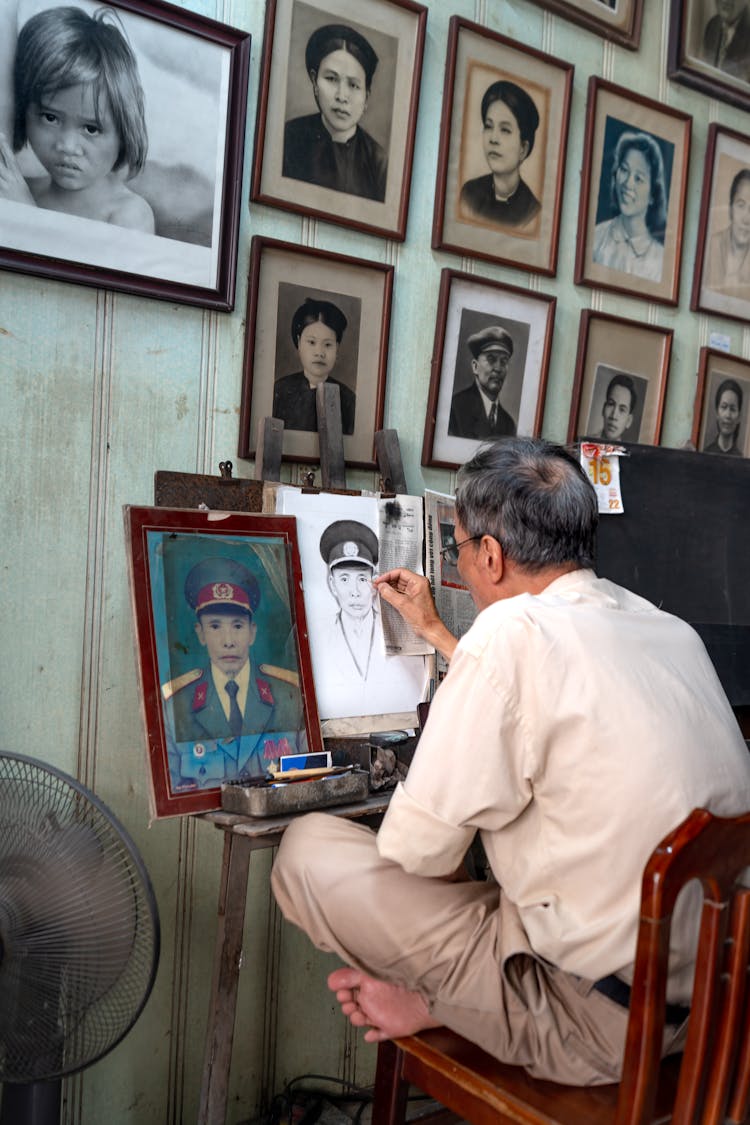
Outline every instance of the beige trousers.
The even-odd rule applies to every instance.
[[[272,887],[285,918],[304,930],[319,949],[338,954],[344,962],[377,977],[422,993],[433,1017],[502,1060],[524,1066],[531,1075],[574,1085],[602,1084],[619,1080],[628,1011],[592,988],[592,982],[570,975],[539,959],[531,949],[516,909],[494,882],[452,882],[410,874],[378,854],[374,833],[365,826],[322,813],[311,813],[295,821],[286,831],[271,875]],[[679,1046],[671,1028],[664,1048],[674,1050]]]

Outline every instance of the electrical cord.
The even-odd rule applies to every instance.
[[[366,1108],[373,1102],[374,1091],[338,1077],[312,1073],[297,1076],[287,1082],[282,1091],[273,1097],[264,1125],[311,1125],[320,1118],[326,1101],[337,1108],[354,1103],[358,1103],[351,1120],[354,1125],[358,1125]],[[304,1084],[312,1082],[321,1082],[342,1088],[340,1093]],[[408,1096],[409,1102],[429,1100],[427,1095],[421,1093]],[[301,1116],[295,1116],[295,1108],[303,1110]]]

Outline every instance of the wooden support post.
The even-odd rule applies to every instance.
[[[375,445],[377,461],[383,484],[382,491],[403,494],[408,493],[400,450],[398,435],[396,429],[384,429],[375,432]]]
[[[325,381],[316,388],[316,400],[321,466],[321,481],[323,489],[346,489],[346,483],[340,399],[339,387]]]
[[[281,481],[280,475],[284,426],[283,420],[271,417],[260,418],[258,423],[255,459],[255,479],[265,481]]]
[[[199,1125],[224,1125],[228,1101],[228,1088],[235,1019],[250,859],[253,848],[252,838],[229,834],[225,835],[218,910],[218,930],[215,948],[213,978],[205,1047],[202,1085],[198,1117]]]

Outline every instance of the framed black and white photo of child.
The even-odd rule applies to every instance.
[[[426,8],[411,0],[268,0],[251,192],[251,199],[403,241],[405,236],[426,18]]]
[[[573,66],[524,46],[482,26],[452,16],[449,33],[432,237],[433,249],[445,249],[547,275],[555,275]]]
[[[147,0],[113,0],[104,7],[90,0],[9,0],[0,15],[0,264],[1,268],[227,311],[234,305],[240,194],[250,47],[248,34],[196,14]]]
[[[394,267],[256,236],[252,239],[240,425],[239,457],[255,457],[259,421],[272,416],[284,422],[282,458],[308,463],[318,461],[317,388],[324,383],[338,387],[346,464],[374,469],[374,434],[382,427],[393,274]]]
[[[574,282],[627,293],[672,305],[677,304],[692,117],[684,113],[593,76],[589,81]]]

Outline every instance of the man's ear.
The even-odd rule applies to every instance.
[[[257,623],[253,620],[250,625],[250,638],[248,647],[252,647],[255,642],[256,637],[257,633]]]
[[[194,627],[195,631],[201,645],[205,647],[206,645],[206,641],[204,632],[203,627],[200,620],[196,620]]]
[[[498,540],[489,535],[484,535],[480,543],[480,554],[488,577],[493,584],[497,584],[501,581],[505,567],[505,562],[502,547]]]

